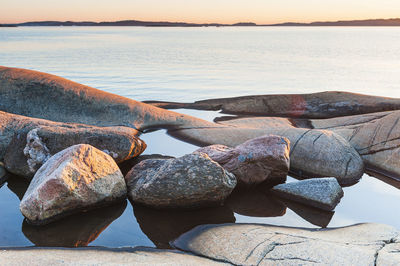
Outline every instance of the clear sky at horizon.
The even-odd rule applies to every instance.
[[[254,22],[261,24],[288,22],[301,22],[343,20],[382,18],[393,18],[400,17],[400,1],[396,0],[299,0],[144,0],[60,0],[0,0],[0,23],[14,23],[30,21],[56,20],[89,21],[111,21],[131,19],[153,21],[176,21],[200,23],[216,22],[217,23]]]

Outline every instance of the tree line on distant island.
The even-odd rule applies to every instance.
[[[198,23],[174,22],[159,22],[147,21],[127,20],[111,22],[94,22],[86,21],[82,22],[64,21],[46,21],[28,22],[12,24],[0,24],[0,27],[8,27],[31,26],[133,26],[156,27],[218,27],[241,26],[400,26],[400,18],[394,18],[390,19],[378,19],[358,20],[336,21],[302,23],[290,22],[274,24],[258,24],[250,22],[243,22],[231,24],[209,23],[200,24]]]

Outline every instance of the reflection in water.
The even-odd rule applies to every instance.
[[[239,190],[235,190],[228,198],[225,204],[234,212],[241,215],[255,217],[272,217],[283,216],[286,212],[286,206],[273,195],[270,193],[261,192],[259,189],[243,189]]]
[[[37,246],[54,247],[79,247],[86,246],[97,238],[111,223],[122,215],[127,205],[127,201],[123,201],[125,202],[70,216],[58,221],[46,225],[40,226],[30,225],[24,220],[22,227],[22,231],[27,238]]]
[[[26,179],[25,178],[7,173],[7,174],[9,177],[7,181],[7,187],[15,194],[16,194],[21,201],[28,187],[30,182]]]
[[[156,246],[158,248],[171,248],[169,242],[175,239],[184,233],[194,228],[195,226],[205,224],[212,224],[233,223],[236,221],[232,211],[228,208],[224,206],[219,207],[187,211],[171,210],[158,210],[135,204],[133,204],[134,215],[142,230],[147,236]]]
[[[285,203],[286,206],[297,214],[304,219],[312,224],[323,228],[327,227],[331,220],[334,214],[334,211],[326,211],[315,208],[282,198],[281,200]]]

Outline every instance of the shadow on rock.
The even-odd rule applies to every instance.
[[[93,241],[115,220],[121,216],[127,206],[127,202],[125,202],[94,210],[69,216],[59,221],[42,226],[37,226],[28,224],[25,219],[22,225],[22,231],[27,238],[37,246],[46,247],[81,247],[86,246]]]
[[[21,201],[30,183],[30,181],[20,176],[17,176],[10,173],[7,173],[7,186]]]
[[[226,201],[226,205],[234,212],[238,214],[246,216],[259,217],[274,217],[283,216],[286,212],[286,206],[275,196],[271,193],[267,193],[263,192],[258,189],[254,188],[255,189],[237,189],[230,195]]]
[[[304,205],[303,204],[292,201],[285,199],[281,198],[283,199],[280,199],[286,206],[298,215],[307,221],[314,225],[324,228],[326,228],[330,222],[335,212],[333,211],[326,211],[316,208]]]
[[[140,205],[134,204],[133,208],[134,214],[141,229],[154,244],[159,248],[167,249],[171,248],[169,242],[174,240],[184,233],[199,225],[206,224],[212,224],[235,223],[235,218],[233,212],[225,206],[221,207],[202,209],[189,211],[169,210],[157,210]]]

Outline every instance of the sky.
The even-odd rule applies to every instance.
[[[107,21],[126,20],[130,19],[152,21],[172,21],[202,23],[221,23],[254,22],[260,24],[265,24],[285,22],[301,22],[345,20],[379,18],[393,18],[400,17],[400,0],[394,0],[139,0],[4,0],[0,0],[0,23],[14,23],[30,21],[56,20],[61,21]]]

